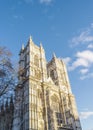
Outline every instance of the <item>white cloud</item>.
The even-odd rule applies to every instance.
[[[83,59],[89,62],[89,63],[93,63],[93,51],[87,50],[85,50],[81,52],[77,52],[76,56],[79,58]]]
[[[93,111],[88,111],[86,112],[80,112],[80,118],[82,119],[86,119],[90,117],[91,116],[93,116]]]
[[[70,71],[76,70],[78,68],[79,73],[80,75],[80,79],[83,80],[87,78],[93,78],[93,72],[90,71],[93,66],[93,23],[91,23],[91,25],[87,28],[81,30],[83,31],[80,31],[80,34],[72,38],[72,40],[70,42],[72,47],[76,47],[74,46],[78,45],[78,48],[79,46],[81,51],[76,52],[72,60],[71,59],[71,63],[68,58],[67,61],[66,60],[68,69]],[[83,51],[82,49],[83,47]],[[84,49],[85,47],[85,51]]]
[[[82,80],[90,78],[93,78],[93,72],[90,72],[90,70],[93,65],[93,51],[87,50],[83,50],[85,51],[77,52],[75,56],[76,59],[72,62],[72,59],[69,57],[63,58],[63,59],[67,66],[68,70],[68,71],[72,71],[78,68],[79,68],[80,78]]]
[[[88,36],[88,32],[84,31],[86,32],[82,32],[80,35],[80,36],[75,37],[72,39],[72,43],[75,43],[73,44],[78,45],[80,43],[84,43],[93,41],[93,36]]]
[[[91,129],[87,129],[89,130],[93,130],[93,128],[89,128]]]
[[[93,29],[93,24],[92,22],[91,26],[82,31],[79,35],[72,38],[71,42],[71,46],[75,46],[81,44],[87,44],[85,43],[90,44],[88,43],[93,42],[93,37],[92,33]]]
[[[91,44],[93,43],[89,44],[87,48],[92,49],[93,48],[93,44]]]
[[[80,73],[84,75],[85,74],[90,70],[87,69],[82,69],[81,68]]]
[[[63,60],[67,66],[68,66],[71,61],[71,58],[69,57],[65,57],[67,58],[63,58]]]
[[[89,66],[88,61],[82,58],[77,58],[76,61],[73,62],[71,68],[71,70],[73,70],[80,66],[87,67]]]
[[[76,59],[69,68],[69,70],[73,70],[76,69],[76,68],[81,66],[82,67],[87,67],[87,68],[91,66],[93,63],[93,51],[87,50],[85,50],[81,52],[77,52],[76,55]]]
[[[91,23],[91,28],[93,28],[93,23]]]
[[[79,78],[82,80],[90,78],[93,78],[93,73],[89,73],[86,75],[84,75]]]
[[[67,70],[70,71],[71,67],[70,65],[72,60],[70,57],[64,57],[66,58],[62,58],[62,59],[66,65],[67,66]]]

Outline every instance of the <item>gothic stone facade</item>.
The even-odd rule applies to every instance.
[[[76,106],[75,99],[74,95],[72,94],[70,85],[67,73],[65,64],[64,64],[63,60],[62,60],[58,58],[54,55],[51,61],[47,63],[46,61],[44,48],[43,48],[41,44],[40,45],[40,46],[35,45],[30,36],[30,38],[25,48],[23,46],[20,52],[19,57],[20,55],[19,66],[19,84],[17,85],[15,94],[16,96],[14,110],[13,130],[81,130],[81,127],[79,118]]]

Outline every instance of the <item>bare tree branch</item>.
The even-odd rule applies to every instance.
[[[7,97],[8,97],[11,92],[12,94],[15,87],[16,81],[17,83],[16,73],[12,63],[11,60],[12,53],[5,47],[0,47],[0,100],[2,100],[2,98]]]

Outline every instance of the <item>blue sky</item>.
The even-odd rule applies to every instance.
[[[71,84],[73,93],[75,94],[77,104],[83,130],[93,130],[93,75],[93,0],[39,0],[0,0],[0,46],[5,46],[9,48],[12,52],[13,54],[13,61],[15,64],[18,60],[18,54],[22,44],[24,43],[26,45],[30,35],[32,36],[34,42],[38,45],[39,45],[41,41],[46,51],[46,57],[48,61],[51,59],[53,51],[54,52],[55,52],[57,57],[63,58],[67,65]]]

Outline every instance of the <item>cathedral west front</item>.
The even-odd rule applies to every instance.
[[[66,66],[63,60],[59,58],[58,59],[54,53],[51,61],[47,62],[45,57],[45,53],[44,49],[42,45],[38,46],[34,43],[31,37],[30,37],[25,48],[23,45],[22,47],[19,54],[19,67],[18,78],[19,82],[17,86],[16,85],[15,93],[14,110],[13,119],[12,130],[82,130],[76,105],[75,98],[71,90],[71,88],[66,68]]]

